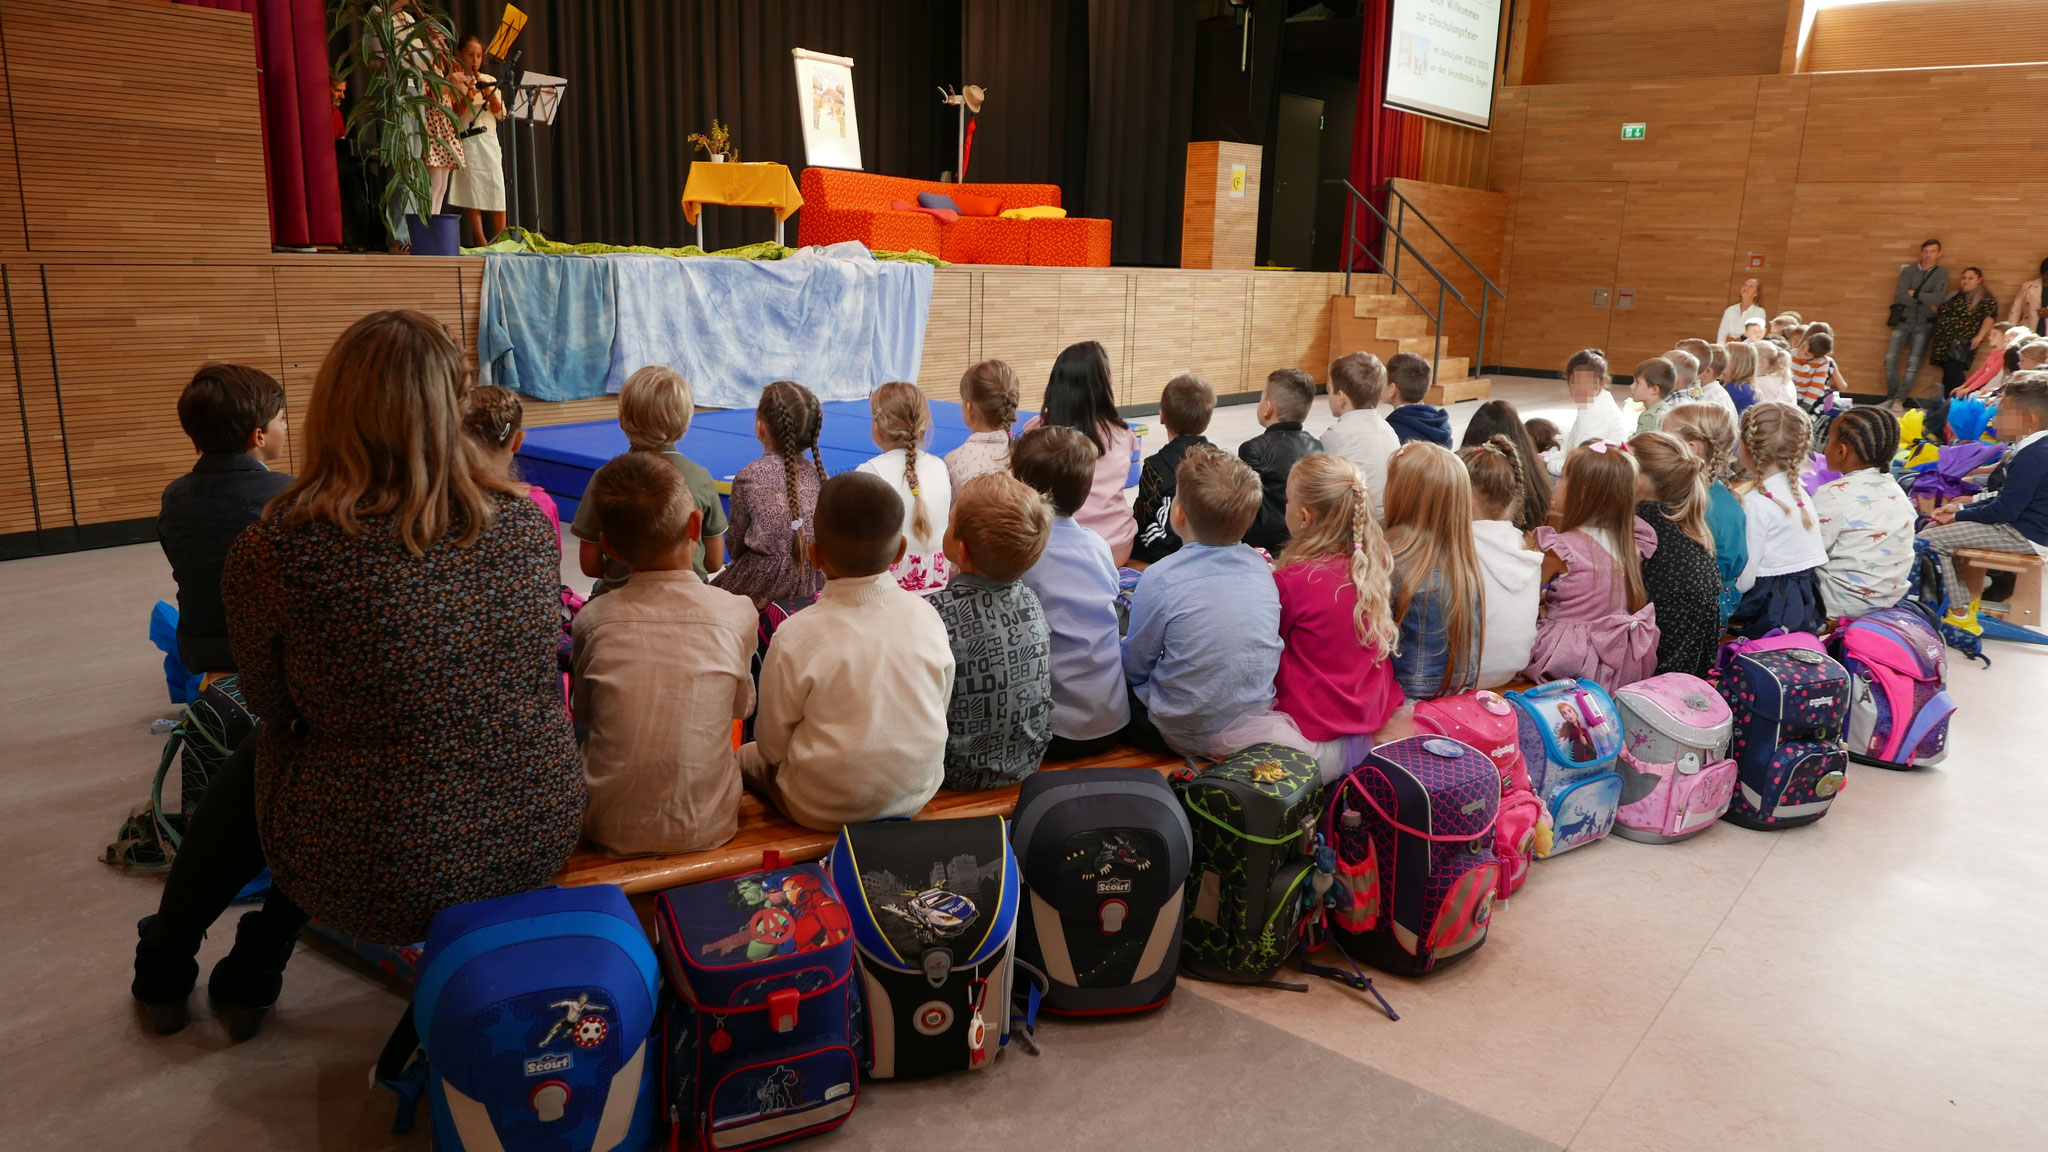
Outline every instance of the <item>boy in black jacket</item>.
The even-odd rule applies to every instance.
[[[241,531],[259,518],[265,505],[291,483],[291,476],[267,468],[285,452],[287,429],[284,391],[275,379],[255,367],[214,363],[201,368],[178,399],[179,421],[200,455],[191,472],[171,482],[164,491],[156,527],[160,543],[178,585],[179,622],[177,631],[180,661],[194,673],[234,672],[220,582],[227,551]]]
[[[1451,447],[1450,423],[1446,409],[1424,402],[1431,383],[1431,369],[1428,361],[1413,353],[1399,353],[1389,359],[1386,366],[1389,379],[1396,389],[1400,402],[1386,417],[1386,422],[1394,429],[1402,444],[1419,439],[1435,443],[1447,449]]]
[[[1964,547],[2029,555],[2048,552],[2048,372],[2019,373],[2005,387],[1995,419],[1999,439],[2017,443],[2001,464],[2002,484],[1970,501],[1946,504],[1929,515],[1933,523],[1918,534],[1936,550],[1946,570],[1950,602],[1947,623],[1968,629],[1974,625],[1976,593],[1961,581],[1954,564],[1954,553]]]
[[[1237,455],[1259,475],[1263,492],[1262,502],[1252,526],[1244,533],[1243,542],[1263,549],[1277,558],[1291,536],[1286,526],[1286,484],[1293,465],[1305,456],[1323,451],[1320,441],[1304,430],[1302,422],[1310,412],[1316,388],[1310,376],[1297,369],[1279,369],[1270,373],[1258,409],[1258,419],[1265,431],[1240,445]]]
[[[1212,387],[1199,376],[1191,373],[1175,377],[1165,386],[1160,398],[1159,417],[1172,439],[1142,463],[1139,494],[1134,511],[1139,528],[1130,560],[1138,568],[1153,563],[1178,550],[1182,542],[1171,526],[1171,506],[1175,494],[1177,469],[1190,446],[1209,443],[1203,434],[1211,422],[1216,402]]]

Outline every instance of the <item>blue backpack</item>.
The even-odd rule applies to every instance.
[[[754,1148],[819,1133],[842,1124],[856,1106],[859,1063],[855,1048],[854,949],[850,915],[830,877],[819,863],[781,866],[771,851],[766,870],[670,889],[655,898],[654,919],[668,987],[663,996],[663,1079],[673,1130],[669,1148],[712,1149]]]
[[[1539,826],[1536,857],[1548,858],[1603,838],[1613,829],[1625,784],[1615,765],[1622,744],[1623,726],[1620,713],[1611,696],[1595,681],[1566,679],[1549,682],[1525,691],[1505,694],[1518,711],[1523,755],[1533,788],[1551,815],[1550,835],[1547,840]]]
[[[651,1045],[659,972],[655,957],[622,888],[602,885],[541,890],[446,908],[432,921],[410,1015],[426,1058],[424,1072],[437,1152],[471,1149],[600,1152],[648,1147],[656,1099],[653,1080],[658,1058]]]

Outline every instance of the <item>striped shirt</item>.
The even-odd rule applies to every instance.
[[[1795,355],[1791,359],[1791,379],[1800,404],[1809,406],[1819,399],[1827,384],[1835,377],[1835,363],[1831,356],[1823,356],[1816,360],[1805,360]]]

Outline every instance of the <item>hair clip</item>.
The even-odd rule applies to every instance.
[[[1352,550],[1354,554],[1362,552],[1363,546],[1361,541],[1354,540],[1352,546]]]
[[[1626,442],[1609,439],[1588,440],[1585,446],[1595,453],[1604,455],[1610,445],[1623,454],[1628,454],[1632,451]]]
[[[790,529],[794,532],[800,531],[804,522],[802,518],[794,518],[790,523]]]

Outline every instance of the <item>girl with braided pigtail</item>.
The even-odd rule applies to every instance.
[[[1818,575],[1828,559],[1816,518],[1799,478],[1808,460],[1810,420],[1804,411],[1791,405],[1769,404],[1752,407],[1742,418],[1738,458],[1752,479],[1743,485],[1742,501],[1747,523],[1748,561],[1736,584],[1743,595],[1729,621],[1730,630],[1741,637],[1759,638],[1779,627],[1792,632],[1819,632],[1827,618]]]
[[[1303,457],[1288,474],[1286,521],[1292,536],[1273,574],[1280,598],[1280,632],[1285,645],[1274,681],[1276,709],[1289,715],[1310,742],[1327,784],[1358,764],[1375,743],[1375,735],[1404,713],[1404,697],[1390,662],[1400,640],[1390,604],[1392,563],[1363,474],[1346,457],[1317,453]]]
[[[1915,509],[1888,469],[1899,443],[1898,421],[1881,406],[1859,406],[1840,413],[1830,425],[1825,455],[1829,468],[1842,474],[1813,493],[1813,504],[1828,559],[1819,576],[1824,607],[1831,618],[1856,618],[1873,609],[1895,605],[1907,593],[1915,563]]]
[[[956,492],[977,475],[1009,471],[1012,433],[1022,393],[1015,372],[1002,360],[984,360],[970,367],[960,381],[960,398],[963,420],[971,433],[966,441],[945,456],[950,482]]]
[[[1742,595],[1735,585],[1748,561],[1747,524],[1741,500],[1729,485],[1735,466],[1737,421],[1719,406],[1698,403],[1679,406],[1667,415],[1661,430],[1679,438],[1704,463],[1709,489],[1705,519],[1713,540],[1712,549],[1721,580],[1717,622],[1723,631]]]
[[[1471,480],[1474,547],[1483,579],[1484,597],[1483,633],[1477,687],[1490,690],[1511,683],[1529,663],[1537,632],[1543,553],[1530,548],[1517,518],[1527,507],[1527,488],[1532,469],[1508,434],[1498,433],[1458,451]],[[1547,471],[1535,460],[1535,472],[1547,482]]]
[[[1711,495],[1708,465],[1681,438],[1665,432],[1638,433],[1629,443],[1639,465],[1636,517],[1655,532],[1657,547],[1642,560],[1642,575],[1648,599],[1656,608],[1658,626],[1657,673],[1681,672],[1704,678],[1713,664],[1723,633],[1717,607],[1720,583],[1707,516]]]
[[[812,391],[795,382],[777,381],[765,387],[757,406],[756,433],[765,455],[742,468],[731,480],[729,537],[732,559],[715,580],[717,586],[752,599],[758,609],[776,601],[814,598],[822,588],[825,577],[809,561],[809,543],[814,537],[815,507],[825,473],[818,447],[823,412]]]
[[[944,589],[951,571],[943,551],[943,534],[950,515],[951,485],[943,459],[922,451],[933,425],[927,399],[913,383],[889,382],[874,391],[870,401],[873,440],[883,453],[859,465],[858,470],[876,475],[896,488],[905,506],[903,533],[906,551],[890,569],[904,589],[927,596]]]

